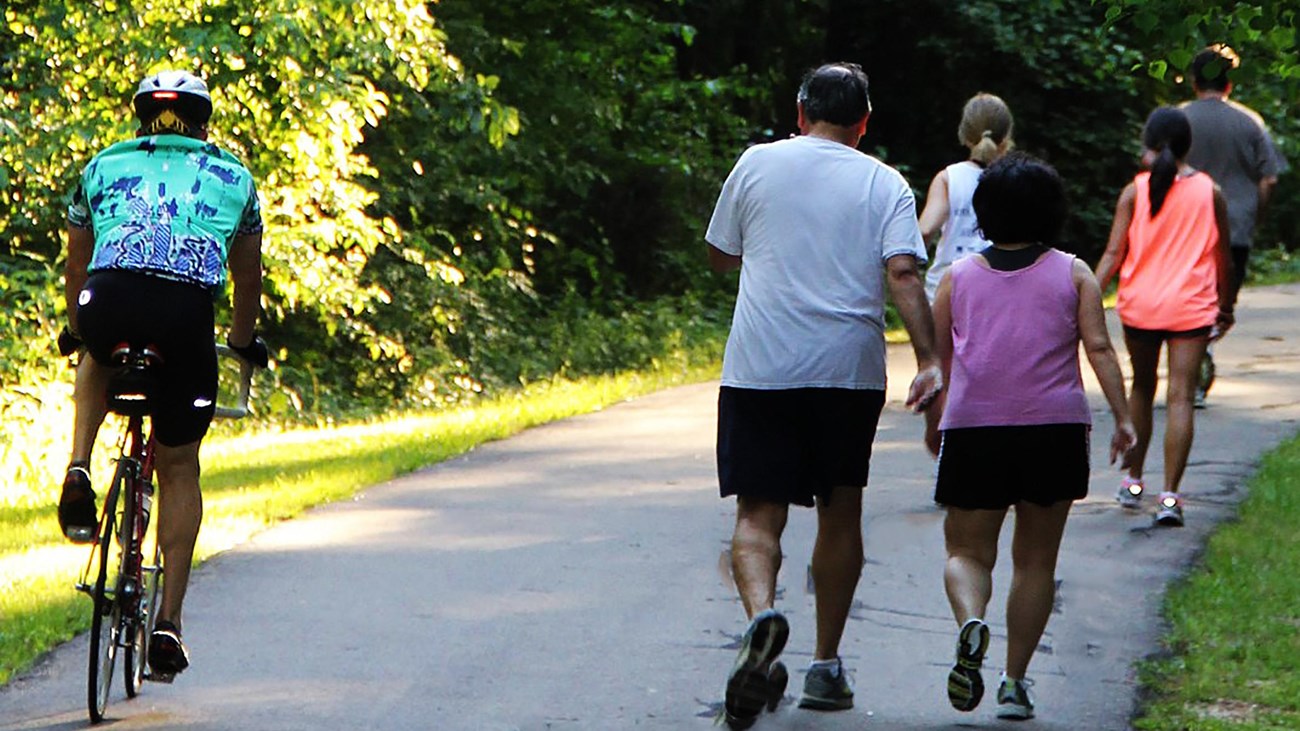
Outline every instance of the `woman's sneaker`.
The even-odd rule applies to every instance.
[[[948,695],[951,705],[959,711],[968,712],[977,707],[982,698],[984,687],[980,670],[990,639],[990,633],[987,625],[982,619],[970,619],[960,629],[956,647],[956,661],[948,677]]]
[[[1117,492],[1116,498],[1121,507],[1129,509],[1136,509],[1140,507],[1144,489],[1143,480],[1130,477],[1124,477]]]
[[[1184,525],[1183,508],[1183,500],[1179,494],[1171,492],[1163,492],[1160,496],[1158,509],[1155,518],[1157,524],[1173,527],[1180,527]]]
[[[774,609],[768,609],[755,616],[742,639],[741,648],[726,685],[724,711],[727,724],[734,729],[748,728],[765,708],[772,706],[769,675],[775,671],[774,662],[784,647],[788,638],[789,626],[784,616]]]
[[[998,718],[1018,720],[1026,720],[1034,717],[1034,706],[1032,697],[1027,688],[1033,684],[1029,679],[1017,680],[1007,678],[1004,674],[997,693],[997,700],[998,706],[996,714]]]
[[[805,677],[804,688],[798,704],[800,708],[827,711],[847,710],[852,708],[854,692],[845,672],[840,659],[836,658],[834,669],[821,666],[810,667]]]

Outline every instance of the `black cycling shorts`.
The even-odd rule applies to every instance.
[[[1062,500],[1077,500],[1087,497],[1090,471],[1090,427],[1085,424],[1051,424],[1026,426],[995,426],[952,429],[943,431],[934,501],[945,506],[967,509],[1003,509],[1024,501],[1047,507]]]
[[[720,390],[717,447],[717,461],[721,496],[735,495],[810,507],[836,487],[866,487],[872,446],[885,397],[883,391],[830,388],[807,388],[783,390],[757,390],[725,387]]]
[[[164,360],[157,373],[158,389],[153,399],[152,423],[154,436],[161,445],[176,447],[198,441],[206,434],[213,417],[217,395],[218,371],[214,337],[214,310],[211,290],[196,285],[125,270],[103,270],[90,275],[79,296],[77,312],[78,333],[95,361],[109,365],[111,354],[122,343],[153,346]]]

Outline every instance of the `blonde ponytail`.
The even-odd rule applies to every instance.
[[[960,142],[971,149],[971,159],[986,167],[1013,146],[1011,138],[1013,124],[1013,118],[1005,102],[995,95],[984,93],[979,93],[972,97],[964,107],[958,134]]]

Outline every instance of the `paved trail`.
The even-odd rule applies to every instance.
[[[106,729],[299,730],[709,729],[743,624],[741,608],[718,570],[735,507],[716,498],[713,453],[716,383],[679,388],[522,434],[310,513],[213,560],[194,576],[185,625],[195,665],[172,686],[148,685],[134,702],[114,694]],[[1152,529],[1149,516],[1122,513],[1110,498],[1119,474],[1103,465],[1111,427],[1097,388],[1090,386],[1095,418],[1093,495],[1075,508],[1063,547],[1058,608],[1032,666],[1040,714],[1034,729],[1126,729],[1136,701],[1132,662],[1158,648],[1160,594],[1165,583],[1181,573],[1215,523],[1229,515],[1259,455],[1298,429],[1300,411],[1300,285],[1245,292],[1237,331],[1217,348],[1220,375],[1209,410],[1202,411],[1185,486],[1189,501],[1185,529]],[[920,444],[921,420],[903,412],[899,397],[910,377],[908,352],[893,350],[891,395],[876,444],[865,520],[868,561],[842,651],[857,684],[857,709],[828,716],[795,709],[793,704],[812,645],[813,615],[805,575],[814,524],[811,511],[795,512],[787,533],[780,605],[793,623],[786,659],[794,675],[786,704],[755,729],[873,729],[888,731],[1000,727],[990,701],[969,715],[950,709],[944,691],[955,629],[942,590],[941,513],[930,503],[931,462]],[[0,730],[49,731],[84,727],[84,637],[61,648],[0,692]],[[1003,613],[995,603],[988,677],[995,678],[1005,652]],[[997,597],[1006,592],[1006,559],[996,575]],[[1149,472],[1161,469],[1157,446]]]

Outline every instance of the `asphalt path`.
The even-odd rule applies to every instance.
[[[378,730],[709,729],[745,620],[723,569],[735,504],[717,499],[713,452],[717,383],[681,387],[529,431],[310,512],[210,561],[194,574],[184,622],[194,666],[171,685],[150,684],[131,702],[116,688],[103,728],[223,731]],[[1184,485],[1188,501],[1185,529],[1153,528],[1149,512],[1124,513],[1112,499],[1120,474],[1104,462],[1111,424],[1096,384],[1089,383],[1094,419],[1092,495],[1073,510],[1060,563],[1057,608],[1032,664],[1039,718],[1018,728],[1125,730],[1138,704],[1134,662],[1160,649],[1160,602],[1165,585],[1188,569],[1215,524],[1230,516],[1260,456],[1300,427],[1300,285],[1245,291],[1236,330],[1216,348],[1220,374],[1208,409],[1197,412],[1197,435]],[[914,364],[906,348],[890,351],[890,396],[876,441],[864,522],[868,557],[842,650],[857,690],[855,709],[831,714],[798,710],[794,704],[812,648],[814,611],[806,571],[815,526],[812,511],[795,510],[787,530],[778,604],[793,625],[785,659],[793,675],[785,703],[754,728],[904,731],[1000,727],[991,697],[973,713],[960,714],[948,706],[945,690],[956,628],[942,589],[942,514],[930,500],[934,466],[921,444],[922,422],[900,404]],[[85,637],[58,648],[0,692],[0,730],[53,731],[85,727]],[[1006,654],[1003,610],[1010,560],[1004,545],[990,618],[994,636],[984,674],[991,686]],[[1163,412],[1159,412],[1148,474],[1158,482]]]

